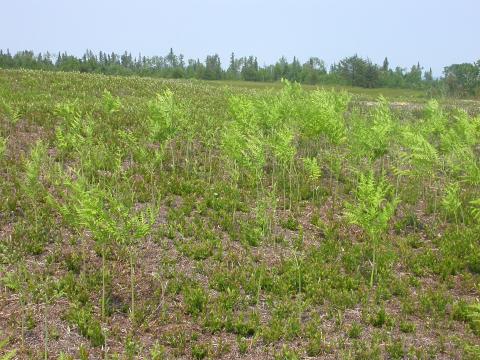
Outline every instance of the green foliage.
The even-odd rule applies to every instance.
[[[152,206],[151,206],[138,213],[132,214],[131,209],[126,208],[120,209],[120,213],[124,220],[123,239],[121,243],[127,244],[131,244],[141,239],[146,237],[151,231],[157,215],[157,210]]]
[[[399,326],[401,332],[402,331],[404,333],[414,333],[416,328],[415,324],[412,322],[407,322],[403,321],[405,322],[401,322]]]
[[[92,345],[96,347],[104,345],[105,338],[100,324],[94,317],[91,311],[84,307],[72,307],[66,316],[69,322],[77,326],[80,333],[90,341]]]
[[[389,344],[387,347],[387,351],[391,359],[404,359],[406,354],[406,351],[403,343],[399,340],[394,340],[393,343]]]
[[[158,343],[159,342],[155,343],[150,351],[150,355],[152,360],[161,360],[166,359],[166,354],[165,347],[160,344]]]
[[[274,188],[272,191],[266,193],[265,196],[258,200],[256,210],[256,222],[262,229],[263,236],[269,236],[272,234],[275,221],[275,216],[277,204],[276,192]]]
[[[474,96],[478,88],[479,64],[454,64],[445,68],[445,76],[441,80],[433,79],[431,69],[424,71],[420,64],[413,65],[407,70],[400,67],[390,69],[387,57],[381,66],[357,55],[348,56],[335,62],[328,71],[324,61],[316,57],[310,57],[302,64],[295,55],[290,61],[283,56],[273,64],[260,65],[255,56],[236,57],[234,53],[231,54],[229,67],[223,70],[219,54],[208,54],[203,61],[196,59],[185,59],[182,54],[175,54],[172,47],[166,56],[142,56],[134,57],[128,52],[121,54],[100,52],[96,54],[89,50],[79,58],[62,51],[55,59],[50,53],[35,53],[29,50],[19,51],[14,55],[9,52],[0,51],[0,69],[27,69],[127,76],[137,76],[172,79],[181,79],[228,80],[230,84],[242,79],[245,83],[240,86],[254,87],[287,79],[292,82],[299,82],[311,85],[357,86],[364,88],[381,88],[412,89],[428,89],[430,94],[442,91],[454,96]]]
[[[4,156],[6,151],[7,145],[7,139],[0,136],[0,161]]]
[[[346,203],[346,208],[345,215],[349,223],[360,226],[369,236],[373,250],[372,268],[370,280],[370,286],[373,286],[374,276],[376,269],[376,254],[380,237],[387,229],[389,222],[393,215],[398,204],[398,198],[391,198],[391,192],[392,188],[383,177],[378,180],[375,180],[373,173],[369,172],[368,174],[361,173],[355,194],[356,199],[356,203]]]
[[[345,214],[348,221],[359,226],[365,230],[372,238],[377,236],[386,231],[389,222],[395,211],[398,201],[397,199],[391,197],[392,188],[383,176],[377,181],[372,172],[365,174],[360,174],[357,188],[355,193],[356,203],[346,203],[346,209]]]
[[[354,339],[360,338],[362,331],[361,325],[357,323],[353,323],[348,331],[348,334],[349,338]]]
[[[295,217],[291,216],[284,221],[282,221],[282,226],[287,229],[294,231],[298,230],[299,226],[299,222],[298,221]]]
[[[304,158],[303,160],[303,164],[307,174],[308,178],[312,183],[317,183],[320,178],[322,174],[322,172],[318,164],[317,159],[318,158]]]
[[[306,107],[306,113],[302,123],[303,131],[307,137],[315,137],[319,135],[324,135],[334,144],[338,145],[346,140],[346,128],[343,117],[350,100],[350,96],[346,93],[342,92],[340,93],[322,90],[316,90],[311,93],[309,97],[309,106]]]
[[[271,143],[272,151],[274,155],[278,162],[284,166],[287,166],[291,164],[293,160],[296,153],[296,148],[294,143],[294,139],[295,135],[292,129],[285,127],[277,131],[273,137]]]
[[[450,127],[447,132],[441,135],[441,139],[443,143],[443,147],[446,151],[450,150],[456,146],[473,146],[479,142],[478,137],[479,131],[478,133],[477,125],[467,113],[463,110],[459,110],[452,120],[454,120],[453,127]]]
[[[120,235],[114,219],[104,208],[104,201],[107,196],[99,187],[89,187],[86,180],[80,176],[76,181],[67,181],[66,184],[69,189],[69,201],[63,204],[59,202],[56,206],[66,222],[74,226],[78,231],[87,230],[92,232],[95,240],[104,243],[111,239],[120,239]],[[56,200],[51,197],[51,201],[54,205]]]
[[[383,307],[370,317],[370,323],[375,327],[381,327],[387,325],[391,322],[391,320],[386,311]]]
[[[438,152],[433,145],[429,143],[427,139],[420,133],[408,130],[403,133],[403,145],[405,146],[406,150],[401,156],[402,161],[406,164],[410,165],[410,169],[408,169],[414,176],[431,176],[439,162],[439,157]]]
[[[20,111],[15,105],[7,103],[4,99],[0,99],[0,108],[5,114],[8,119],[12,124],[16,124],[20,119],[21,117],[21,113]]]
[[[277,360],[298,360],[301,358],[300,357],[295,350],[289,349],[284,345],[280,351],[276,353],[274,359]]]
[[[187,312],[193,316],[197,316],[204,311],[206,305],[208,300],[208,297],[204,289],[200,287],[187,287],[184,292],[185,302],[187,306]]]
[[[63,119],[62,123],[55,129],[56,140],[56,144],[59,150],[65,155],[69,154],[73,151],[78,152],[88,151],[93,146],[94,121],[92,116],[88,114],[83,115],[75,102],[68,102],[66,103],[57,104],[55,108],[55,114]]]
[[[148,113],[147,122],[150,140],[162,144],[172,139],[182,126],[183,116],[182,112],[176,103],[174,97],[174,93],[168,89],[161,94],[157,94],[156,98],[148,103]]]
[[[0,161],[0,267],[2,295],[12,316],[5,320],[8,341],[2,351],[18,348],[17,357],[67,352],[60,329],[70,327],[77,357],[141,358],[230,357],[237,351],[244,356],[362,358],[442,357],[475,356],[478,310],[475,302],[461,303],[462,294],[477,297],[480,268],[480,244],[478,240],[480,168],[478,158],[480,120],[431,100],[424,111],[402,111],[380,98],[375,106],[359,104],[356,97],[324,90],[310,91],[293,82],[283,81],[281,90],[221,88],[214,83],[187,82],[26,71],[1,71],[0,92],[6,101],[22,111],[23,120],[14,126],[2,110],[0,129],[3,139],[8,138],[8,156]],[[419,323],[433,323],[439,329],[452,329],[452,318],[462,321],[453,325],[463,336],[447,344],[439,332]],[[418,337],[432,344],[428,350],[407,348]],[[451,227],[437,209],[464,226]],[[212,57],[208,76],[215,77],[218,62]],[[238,349],[231,352],[229,346],[236,336]],[[99,100],[98,89],[110,89]]]
[[[206,344],[195,344],[192,348],[192,357],[195,359],[199,360],[203,359],[207,357],[209,353],[209,346]]]
[[[457,96],[468,96],[474,95],[478,90],[479,82],[478,78],[479,74],[479,66],[478,62],[475,64],[465,63],[457,64],[453,64],[449,66],[445,67],[444,72],[445,80],[445,84],[450,95]]]
[[[31,150],[30,155],[25,164],[25,178],[23,184],[23,189],[25,193],[33,201],[35,201],[41,190],[41,175],[42,167],[44,164],[47,151],[46,146],[40,139]]]
[[[122,105],[120,100],[119,97],[114,97],[108,90],[104,90],[102,97],[103,106],[104,110],[107,114],[112,114],[117,112],[121,109]]]
[[[472,216],[477,224],[480,224],[480,199],[475,199],[470,202],[471,208],[471,210],[470,211]]]
[[[377,65],[373,64],[369,59],[364,59],[356,55],[352,55],[341,60],[331,69],[342,78],[345,82],[354,86],[360,86],[369,88],[378,86],[380,74]],[[387,69],[382,72],[388,74]],[[388,60],[386,68],[388,68]]]
[[[68,196],[63,203],[50,196],[50,201],[59,211],[67,223],[71,225],[79,231],[84,230],[88,230],[93,236],[96,241],[104,244],[110,241],[115,241],[119,243],[128,245],[147,235],[151,230],[152,225],[155,221],[156,211],[153,207],[147,207],[144,211],[133,213],[131,209],[120,203],[110,194],[102,189],[98,186],[88,184],[87,180],[77,173],[75,181],[66,180],[65,183],[68,189]],[[105,204],[109,204],[108,208]]]
[[[3,355],[0,355],[0,359],[3,360],[10,360],[15,358],[17,351],[17,349],[1,351],[9,344],[10,340],[9,338],[3,338],[5,339],[0,338],[0,353],[3,353]],[[3,335],[1,332],[0,335]]]
[[[428,135],[435,134],[442,134],[445,129],[447,125],[447,119],[439,103],[436,99],[432,99],[427,102],[424,112],[424,117],[422,127],[423,132]]]
[[[479,142],[479,134],[476,123],[463,111],[459,111],[453,118],[453,123],[445,130],[440,135],[440,145],[441,149],[445,154],[445,163],[455,176],[459,176],[464,177],[468,182],[475,183],[479,180],[478,157],[475,153],[475,147]]]
[[[468,305],[464,302],[460,302],[455,305],[453,315],[454,319],[467,322],[472,330],[475,334],[480,336],[480,303],[476,303]]]
[[[378,99],[378,103],[371,113],[371,119],[367,119],[359,121],[354,125],[354,135],[361,146],[360,151],[365,153],[366,156],[372,160],[374,160],[383,156],[389,151],[391,139],[394,129],[394,124],[388,101],[382,96]]]
[[[457,222],[462,203],[460,196],[460,185],[457,183],[452,183],[447,185],[444,191],[444,195],[442,199],[442,205],[448,215],[450,215],[454,217]]]
[[[265,147],[263,137],[259,127],[253,103],[249,99],[242,97],[232,97],[230,100],[230,110],[233,117],[232,121],[228,122],[223,132],[221,143],[223,151],[226,157],[230,162],[232,177],[237,178],[236,172],[238,167],[245,170],[251,177],[258,179],[261,175],[263,167],[265,163]]]

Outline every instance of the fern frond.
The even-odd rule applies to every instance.
[[[2,159],[6,151],[7,143],[7,138],[4,138],[0,136],[0,159]]]
[[[462,205],[462,202],[460,196],[460,188],[459,184],[455,182],[447,185],[444,191],[444,195],[442,199],[442,205],[446,212],[450,215],[457,216],[459,210]]]
[[[315,182],[321,177],[322,173],[317,161],[317,158],[304,158],[303,160],[303,164],[310,181]]]
[[[470,201],[470,203],[471,207],[470,212],[471,215],[477,224],[480,224],[480,198]]]
[[[106,113],[111,114],[118,112],[121,109],[122,105],[121,101],[120,101],[119,97],[114,97],[109,91],[105,89],[103,93],[102,100],[103,107]]]
[[[392,188],[388,183],[384,177],[376,180],[372,172],[365,174],[361,173],[355,195],[356,199],[355,203],[347,203],[345,214],[348,221],[361,227],[371,235],[382,233],[387,228],[389,220],[393,215],[398,204],[398,200],[394,198],[389,200]]]

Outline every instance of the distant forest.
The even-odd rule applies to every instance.
[[[73,71],[114,75],[133,75],[165,78],[217,80],[237,80],[267,82],[274,82],[283,78],[305,84],[320,85],[324,84],[357,86],[368,88],[376,88],[380,87],[421,89],[452,96],[480,96],[480,60],[474,63],[453,64],[444,68],[443,76],[437,79],[433,78],[431,68],[425,69],[419,63],[407,69],[399,67],[392,69],[387,58],[379,65],[357,55],[344,58],[327,68],[323,60],[313,56],[302,64],[296,56],[290,63],[285,57],[281,57],[275,64],[260,66],[255,56],[237,57],[232,53],[227,67],[222,67],[219,55],[208,55],[204,61],[192,59],[185,60],[184,56],[175,54],[172,48],[167,55],[147,57],[140,54],[135,57],[126,51],[122,54],[100,52],[96,54],[88,50],[80,58],[63,52],[56,55],[48,53],[35,53],[31,51],[20,51],[13,55],[8,51],[0,50],[0,68],[20,68],[59,71]]]

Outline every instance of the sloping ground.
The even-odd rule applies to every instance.
[[[0,355],[10,353],[13,358],[91,359],[107,358],[219,358],[228,359],[367,358],[480,358],[480,243],[474,199],[478,198],[478,186],[471,179],[478,163],[464,155],[478,152],[479,134],[478,120],[443,111],[431,104],[425,116],[422,109],[391,111],[381,104],[358,108],[341,95],[321,92],[310,96],[291,86],[279,94],[238,88],[217,88],[203,83],[25,71],[0,71],[0,168]],[[429,122],[456,130],[447,139],[463,142],[463,158],[446,149],[446,140],[435,128],[428,141],[411,135],[427,133],[423,125]]]
[[[461,100],[447,99],[443,101],[443,107],[446,109],[452,110],[460,108],[464,110],[473,115],[476,115],[480,113],[480,101],[476,100]],[[423,111],[425,107],[425,103],[421,102],[395,101],[391,101],[390,104],[391,108],[398,111],[419,112]],[[367,107],[374,107],[378,105],[378,101],[366,101],[358,100],[356,104]]]

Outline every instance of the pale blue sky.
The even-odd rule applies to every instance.
[[[310,56],[318,56],[329,64],[343,57],[358,53],[380,64],[387,55],[392,66],[407,67],[419,61],[423,65],[432,67],[436,75],[440,75],[444,66],[452,63],[477,61],[480,57],[479,0],[407,0],[399,1],[377,0],[329,0],[263,1],[245,0],[241,1],[213,0],[156,1],[150,0],[85,0],[79,1],[57,0],[30,0],[14,1],[0,0],[0,48],[16,51],[26,49],[55,52],[64,51],[80,56],[85,49],[121,52],[128,50],[134,55],[165,55],[170,47],[189,58],[203,58],[208,54],[219,53],[225,66],[232,51],[239,55],[256,55],[261,63],[272,63],[284,54],[290,59],[296,54],[303,62]]]

